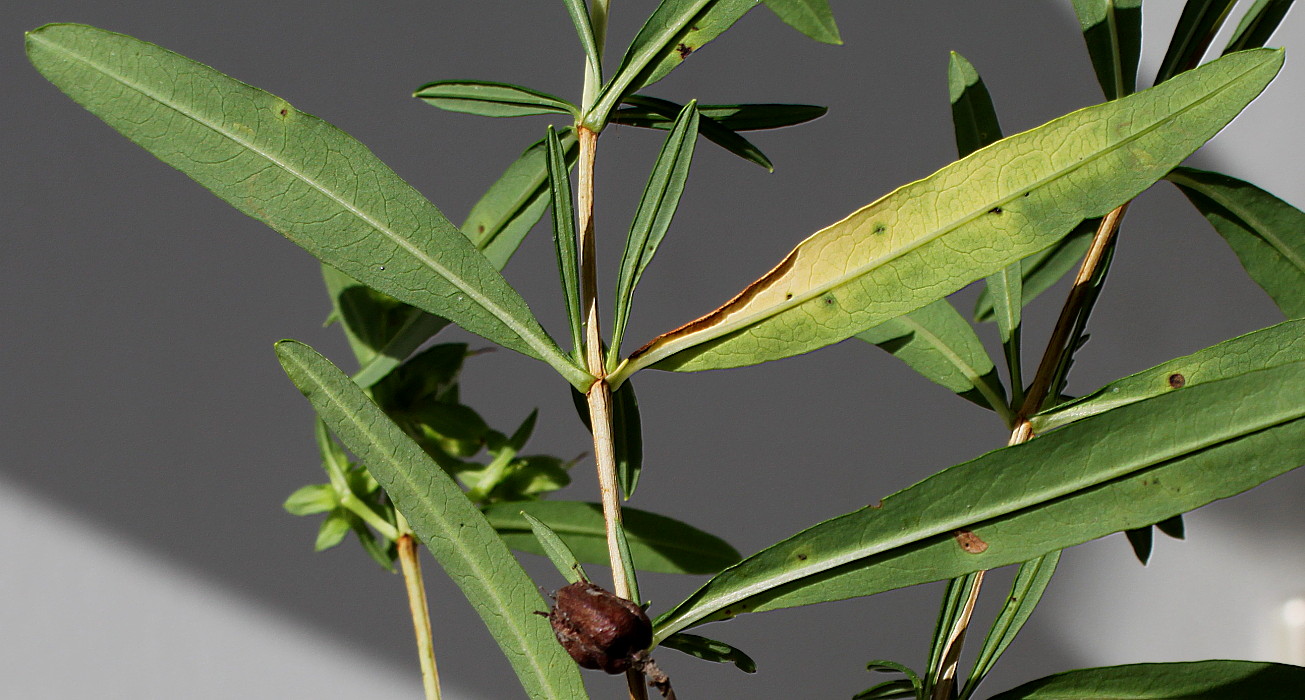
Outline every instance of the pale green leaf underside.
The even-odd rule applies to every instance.
[[[1305,360],[1305,318],[1285,322],[1240,336],[1120,379],[1092,393],[1032,417],[1030,421],[1035,432],[1042,433],[1090,416],[1152,397],[1185,389],[1203,383],[1225,379],[1254,371]]]
[[[323,120],[301,112],[283,100],[165,49],[130,37],[82,25],[48,25],[27,34],[28,57],[47,78],[77,102],[165,162],[177,168],[243,212],[262,221],[323,261],[365,284],[433,314],[444,317],[500,345],[549,362],[573,384],[586,386],[585,373],[566,360],[518,295],[477,249],[430,203],[359,142]]]
[[[309,347],[293,340],[277,343],[277,354],[286,373],[345,446],[368,468],[451,579],[461,588],[505,653],[530,697],[566,700],[586,696],[577,668],[556,640],[548,622],[534,612],[548,608],[541,595],[483,515],[475,508],[455,482],[342,372]]]
[[[522,86],[486,81],[464,81],[451,80],[429,83],[415,91],[414,96],[432,105],[446,110],[490,117],[515,117],[558,113],[578,116],[578,108],[561,98]]]
[[[1083,219],[1100,216],[1144,190],[1221,129],[1269,83],[1282,64],[1282,53],[1263,49],[1230,55],[1145,92],[1079,111],[988,146],[924,179],[903,187],[806,239],[773,270],[717,311],[661,336],[634,353],[612,378],[615,383],[642,367],[687,371],[742,366],[804,353],[843,339],[947,295],[970,282],[1055,243]]]
[[[857,338],[876,345],[899,358],[928,379],[982,406],[1001,412],[1007,412],[1004,389],[998,378],[992,361],[973,329],[946,299],[942,299],[857,334]]]
[[[1209,660],[1192,662],[1154,663],[1072,670],[1034,681],[995,696],[990,700],[1216,700],[1296,700],[1305,684],[1305,669],[1297,666],[1264,662],[1228,660]]]
[[[692,625],[737,615],[866,595],[1016,563],[1115,532],[1147,525],[1241,492],[1305,463],[1305,363],[1293,363],[1167,394],[1092,417],[1017,446],[1001,449],[944,471],[881,502],[812,527],[727,569],[656,622],[657,640]]]
[[[1230,246],[1247,272],[1270,296],[1288,318],[1305,317],[1305,212],[1249,183],[1217,173],[1178,167],[1167,178],[1179,187]]]

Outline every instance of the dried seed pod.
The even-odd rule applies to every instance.
[[[555,595],[555,604],[547,616],[558,640],[574,660],[583,668],[599,669],[611,674],[621,673],[631,668],[635,654],[647,648],[652,642],[651,623],[642,608],[590,582],[578,581],[558,590]]]

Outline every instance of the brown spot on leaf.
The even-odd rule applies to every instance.
[[[965,552],[973,554],[983,553],[988,548],[988,544],[971,531],[967,530],[959,530],[954,533],[955,540]]]
[[[288,110],[284,108],[283,108],[279,111],[280,116],[284,117],[288,115]]]
[[[677,44],[676,50],[682,60],[686,58],[693,52],[693,48],[690,47],[683,43]]]
[[[1175,389],[1183,387],[1186,382],[1185,376],[1180,373],[1175,373],[1168,376],[1168,383],[1170,387]]]
[[[807,560],[808,556],[807,554],[803,553],[799,553],[795,556],[799,561],[803,561]]]
[[[988,213],[993,214],[997,214],[999,215],[1003,213],[1003,210],[999,207],[994,207],[988,211]]]

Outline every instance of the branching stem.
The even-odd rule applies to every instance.
[[[416,545],[412,533],[405,533],[397,538],[396,543],[410,608],[421,666],[423,686],[426,700],[440,700],[441,696],[438,673],[432,642],[432,632],[427,599]]]
[[[1042,358],[1037,373],[1020,409],[1008,445],[1022,444],[1032,438],[1033,434],[1028,418],[1038,412],[1045,402],[1059,371],[1078,343],[1084,325],[1080,321],[1085,311],[1085,304],[1093,297],[1092,288],[1129,204],[1126,202],[1110,212],[1102,219],[1077,274]],[[935,686],[932,700],[952,700],[955,695],[955,671],[973,608],[983,581],[983,572],[979,572],[967,593],[966,607],[949,637],[943,655],[942,676]]]

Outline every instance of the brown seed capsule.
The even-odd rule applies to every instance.
[[[631,668],[634,655],[648,647],[652,640],[651,623],[642,608],[590,582],[579,581],[556,591],[555,604],[547,616],[558,640],[570,655],[581,667],[602,670],[610,674],[621,673]]]

